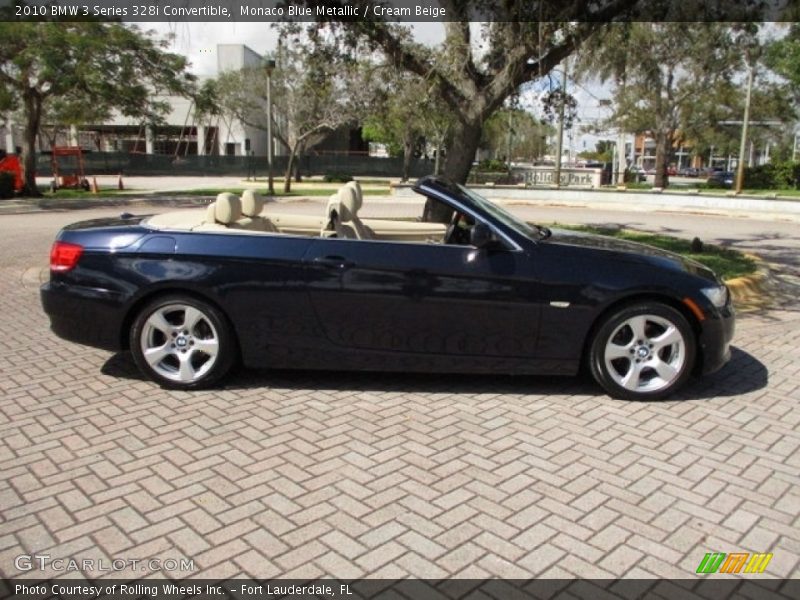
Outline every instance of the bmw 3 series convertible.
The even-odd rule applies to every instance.
[[[142,373],[164,387],[190,390],[219,384],[237,363],[248,367],[421,372],[574,375],[583,367],[610,396],[625,399],[661,399],[677,391],[691,376],[712,373],[728,361],[735,316],[727,287],[710,269],[680,256],[640,244],[528,224],[468,188],[431,175],[418,180],[412,189],[425,200],[425,213],[415,220],[368,219],[358,216],[364,199],[359,185],[351,181],[330,198],[322,215],[291,215],[276,210],[257,193],[221,194],[207,208],[79,222],[61,229],[50,253],[50,279],[40,291],[54,333],[67,340],[113,351],[129,350]],[[431,222],[429,214],[450,215],[449,222]]]

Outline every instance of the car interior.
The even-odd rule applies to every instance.
[[[352,181],[344,185],[335,193],[331,195],[321,216],[290,214],[271,210],[265,197],[252,190],[245,190],[241,197],[231,193],[222,193],[203,210],[191,210],[175,211],[152,216],[145,221],[146,226],[159,230],[166,230],[255,234],[282,234],[362,240],[373,240],[444,243],[447,238],[448,226],[441,223],[402,220],[361,218],[359,212],[363,203],[363,192],[358,182]]]

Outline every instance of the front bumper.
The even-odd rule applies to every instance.
[[[124,317],[123,303],[120,294],[111,291],[64,284],[51,281],[41,286],[40,293],[43,309],[50,319],[52,331],[59,337],[72,342],[113,351],[123,350],[123,342],[121,334]]]
[[[731,354],[730,346],[735,330],[735,311],[730,302],[727,306],[706,318],[702,323],[699,339],[699,351],[701,359],[699,370],[701,374],[710,374],[720,369],[729,361]]]

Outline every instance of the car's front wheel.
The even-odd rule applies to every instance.
[[[135,362],[142,372],[162,386],[171,389],[196,389],[210,386],[227,374],[234,363],[236,348],[227,320],[214,306],[192,297],[179,295],[171,295],[157,299],[143,308],[134,320],[130,335],[130,346]]]
[[[685,317],[672,307],[654,302],[647,302],[623,307],[605,319],[597,331],[591,344],[589,360],[593,378],[614,398],[638,400],[661,399],[673,393],[685,383],[690,376],[695,361],[696,345],[694,334]]]

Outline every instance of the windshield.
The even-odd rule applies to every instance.
[[[462,185],[457,184],[457,186],[462,193],[469,197],[472,202],[479,206],[486,212],[505,225],[533,239],[538,239],[546,236],[542,228],[536,226],[532,226],[507,211],[501,207]]]

